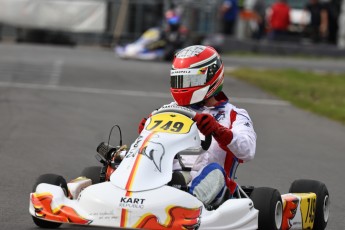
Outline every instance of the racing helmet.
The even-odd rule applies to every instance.
[[[173,25],[180,24],[180,21],[181,19],[174,10],[169,10],[165,13],[165,17],[166,21],[169,25]]]
[[[171,84],[170,91],[176,103],[181,106],[185,106],[198,103],[204,101],[204,100],[213,96],[222,90],[224,78],[224,66],[220,58],[220,56],[215,49],[209,46],[196,45],[187,47],[176,53],[172,65],[171,74]]]

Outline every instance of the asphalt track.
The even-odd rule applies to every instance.
[[[122,127],[124,143],[130,144],[136,137],[138,123],[142,118],[161,105],[171,101],[169,93],[169,64],[161,62],[148,62],[119,60],[111,51],[97,48],[80,48],[72,49],[59,47],[0,44],[0,217],[1,229],[36,229],[28,212],[29,194],[36,178],[42,173],[58,173],[69,179],[76,177],[84,167],[98,164],[94,158],[96,146],[107,139],[109,130],[114,123]],[[271,96],[254,87],[227,76],[223,87],[233,103],[248,110],[253,120],[258,137],[256,159],[240,166],[237,174],[239,183],[243,185],[265,186],[277,188],[281,193],[286,193],[293,179],[305,178],[323,181],[327,185],[331,198],[331,213],[328,229],[337,230],[345,229],[344,172],[345,154],[345,127],[340,124],[296,108],[285,102]],[[330,67],[317,61],[290,60],[296,63],[293,67],[308,68],[316,70],[324,65],[327,72]],[[255,66],[255,62],[261,62],[265,60],[239,59],[223,58],[227,67],[243,65]],[[268,60],[263,65],[273,68],[280,67],[274,64],[279,60]],[[339,62],[336,68],[341,72],[344,65]],[[113,143],[118,143],[118,135],[115,131]],[[63,229],[79,229],[64,224]],[[330,68],[334,70],[334,61]]]

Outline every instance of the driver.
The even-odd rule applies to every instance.
[[[210,205],[215,206],[220,204],[224,198],[227,187],[232,195],[235,191],[237,186],[233,179],[236,170],[239,163],[249,161],[254,158],[256,146],[256,134],[253,128],[253,123],[246,110],[238,108],[229,102],[229,100],[222,90],[224,77],[224,66],[217,51],[213,48],[208,46],[195,45],[184,48],[175,55],[172,65],[171,74],[171,86],[170,90],[174,100],[171,104],[188,107],[198,113],[194,119],[200,132],[205,136],[212,135],[212,140],[211,145],[208,150],[198,156],[184,156],[185,163],[192,163],[193,167],[190,173],[189,192],[200,200],[206,205]],[[139,134],[145,126],[146,117],[139,123]]]

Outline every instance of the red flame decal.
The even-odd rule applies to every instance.
[[[160,224],[158,219],[155,215],[151,214],[144,216],[140,221],[135,227],[136,228],[153,229],[158,229],[162,230],[169,229],[194,229],[201,224],[200,223],[201,208],[191,209],[189,209],[181,207],[173,207],[169,209],[168,214],[168,223],[164,225]]]
[[[62,205],[57,208],[53,210],[51,208],[52,198],[53,200],[53,195],[49,193],[45,193],[39,194],[33,193],[31,197],[31,201],[35,209],[35,213],[37,217],[44,219],[53,221],[66,223],[83,224],[89,224],[92,222],[91,221],[84,218],[79,215],[73,208],[63,205]]]
[[[287,230],[291,228],[292,226],[290,222],[290,220],[291,220],[295,217],[298,205],[299,199],[294,196],[284,196],[284,199],[286,203],[285,206],[283,213],[283,217],[282,228],[283,230]]]

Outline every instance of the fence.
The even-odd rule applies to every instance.
[[[2,24],[2,37],[9,37],[14,38],[18,41],[27,39],[29,32],[38,31],[48,33],[62,34],[71,38],[78,43],[95,43],[109,45],[115,42],[132,40],[138,37],[148,28],[158,26],[162,26],[164,22],[164,12],[174,5],[180,8],[183,19],[183,23],[195,36],[218,31],[217,12],[221,0],[201,0],[197,1],[187,0],[19,0],[2,0],[0,3],[0,24]],[[89,11],[85,10],[87,6],[91,7]],[[76,22],[76,18],[83,19]]]

